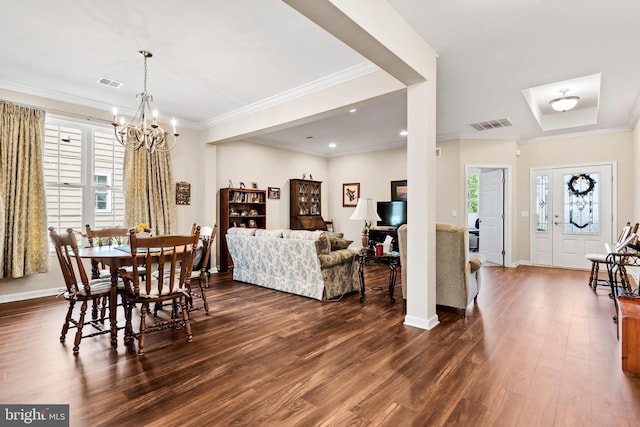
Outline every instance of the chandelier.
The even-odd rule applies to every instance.
[[[135,96],[140,99],[140,104],[134,117],[126,124],[125,118],[121,116],[118,121],[117,109],[113,107],[113,121],[114,133],[119,143],[129,150],[134,151],[144,147],[150,153],[157,151],[166,152],[172,150],[175,146],[176,140],[179,135],[176,131],[176,120],[172,120],[173,133],[172,144],[169,143],[169,133],[163,130],[161,126],[157,123],[157,110],[151,110],[151,102],[153,102],[153,96],[147,92],[147,59],[152,57],[152,53],[142,50],[138,53],[144,57],[144,90]]]

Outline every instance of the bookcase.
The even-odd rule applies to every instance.
[[[266,190],[233,188],[222,188],[220,191],[220,240],[220,250],[219,254],[220,262],[220,271],[227,271],[234,266],[227,248],[226,235],[228,228],[233,227],[260,228],[266,228]]]
[[[325,223],[321,215],[321,181],[317,181],[300,179],[290,179],[290,229],[306,229],[311,230],[322,229],[326,229]]]

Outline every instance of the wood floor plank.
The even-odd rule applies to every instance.
[[[438,307],[439,325],[430,331],[405,326],[400,282],[395,290],[396,304],[391,304],[385,290],[368,290],[363,303],[355,292],[335,302],[322,302],[234,281],[228,273],[212,274],[207,293],[211,314],[207,317],[202,310],[192,312],[193,343],[186,343],[184,330],[168,330],[148,336],[145,357],[138,356],[135,349],[119,342],[118,350],[112,350],[107,335],[82,341],[78,358],[71,355],[72,338],[65,345],[57,342],[67,303],[55,298],[0,304],[0,401],[4,403],[69,403],[72,426],[114,425],[187,426],[277,425],[282,426],[438,426],[442,425],[515,426],[640,426],[640,378],[622,372],[613,305],[604,288],[594,293],[586,284],[589,272],[524,266],[516,268],[483,267],[481,288],[477,305],[470,305],[464,318],[460,311]],[[386,285],[388,267],[367,268],[367,283]]]

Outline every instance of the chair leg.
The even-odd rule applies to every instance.
[[[69,306],[62,329],[60,337],[60,342],[64,342],[66,338],[66,335],[69,329],[69,324],[71,320],[72,316],[72,314],[75,304],[75,300],[70,300],[69,305]]]
[[[205,310],[206,315],[209,315],[209,308],[208,303],[206,297],[205,290],[204,290],[202,278],[201,279],[199,282],[199,286],[201,295],[203,301],[203,305]]]
[[[592,262],[592,266],[589,281],[589,285],[592,289],[594,293],[596,293],[599,270],[599,262],[593,261]]]
[[[132,343],[133,341],[132,317],[132,312],[134,304],[124,297],[122,301],[124,307],[125,313],[125,330],[124,343]]]
[[[98,307],[99,305],[98,298],[93,298],[92,300],[92,304],[91,319],[95,321],[98,317]]]
[[[185,325],[185,329],[187,336],[187,342],[192,342],[192,333],[189,316],[189,311],[187,310],[186,303],[186,299],[183,294],[180,299],[180,305],[182,310],[182,314]]]
[[[139,356],[144,354],[145,330],[146,332],[146,316],[149,309],[149,303],[145,302],[141,304],[140,316],[141,318],[140,323],[138,352]]]
[[[84,319],[86,314],[88,302],[86,299],[82,304],[81,307],[79,319],[77,325],[77,329],[74,342],[73,353],[75,355],[77,355],[79,351],[79,347],[82,337],[82,331],[84,324]]]
[[[109,297],[105,296],[103,296],[101,300],[101,304],[100,317],[101,320],[105,320],[107,317],[107,308],[109,305]]]

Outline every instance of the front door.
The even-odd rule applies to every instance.
[[[612,209],[612,165],[598,165],[593,166],[558,168],[553,169],[552,176],[552,206],[550,210],[552,214],[550,227],[552,234],[552,257],[554,266],[572,268],[588,268],[588,263],[585,258],[586,253],[604,253],[606,243],[612,243],[612,228],[613,224]]]

